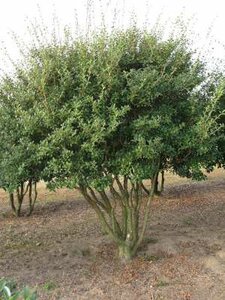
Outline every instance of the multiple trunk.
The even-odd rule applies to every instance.
[[[97,191],[88,186],[80,185],[79,189],[85,198],[95,211],[105,232],[107,232],[114,242],[117,244],[119,252],[119,257],[123,260],[128,260],[135,256],[136,252],[142,241],[144,236],[147,224],[151,202],[154,196],[154,187],[159,173],[156,173],[152,181],[153,183],[149,192],[147,201],[143,199],[142,194],[143,190],[142,183],[134,183],[130,181],[128,177],[120,178],[116,176],[112,178],[112,184],[110,185],[109,192],[105,190]],[[144,212],[143,221],[140,225],[140,216],[142,210]]]
[[[164,173],[162,170],[161,175],[161,185],[159,190],[159,181],[158,183],[159,172],[156,172],[151,181],[151,187],[149,191],[142,182],[138,183],[132,183],[126,175],[122,180],[118,176],[112,177],[112,183],[109,188],[110,194],[105,190],[97,191],[92,188],[81,185],[79,188],[84,197],[95,211],[99,219],[103,229],[112,239],[118,246],[119,257],[123,260],[130,260],[136,253],[143,239],[145,232],[149,215],[150,205],[155,194],[158,194],[162,192],[164,184]],[[37,198],[37,183],[30,179],[27,183],[22,182],[15,192],[9,194],[10,205],[14,213],[18,218],[21,214],[21,209],[25,196],[28,195],[29,210],[27,215],[29,216],[33,211]],[[142,192],[146,192],[148,196],[147,202],[143,201]],[[140,213],[142,209],[144,214],[142,223],[140,226]]]
[[[21,211],[23,202],[26,195],[28,194],[29,208],[28,214],[26,215],[30,216],[32,214],[37,198],[37,183],[31,179],[27,182],[21,182],[19,187],[17,187],[16,191],[13,193],[9,193],[9,198],[11,207],[14,214],[14,215],[18,217],[21,216]]]
[[[161,173],[157,172],[157,177],[154,183],[152,178],[151,181],[151,185],[153,186],[154,190],[154,194],[157,195],[161,195],[162,191],[163,193],[164,187],[165,178],[164,175],[164,171],[161,171]],[[149,195],[149,191],[142,182],[142,188],[144,192],[148,195]],[[161,182],[159,182],[159,175],[161,174]]]
[[[149,191],[142,182],[138,183],[132,183],[126,175],[122,180],[118,176],[112,177],[112,184],[110,185],[109,192],[105,190],[97,191],[90,187],[80,185],[79,189],[85,198],[95,211],[99,219],[103,229],[112,239],[118,246],[119,257],[123,260],[130,260],[136,253],[143,239],[145,232],[149,215],[150,205],[155,194],[159,194],[163,190],[164,182],[164,173],[162,170],[161,175],[161,185],[159,191],[159,181],[158,183],[159,172],[156,172],[151,181],[151,187]],[[37,198],[37,182],[30,180],[27,182],[22,182],[15,192],[9,194],[10,205],[14,213],[18,218],[21,214],[21,209],[25,196],[28,195],[29,210],[27,215],[29,216],[33,211]],[[144,214],[142,223],[140,226],[140,213],[142,209]],[[143,191],[148,194],[147,202],[143,200]]]

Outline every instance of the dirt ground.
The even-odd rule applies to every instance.
[[[84,299],[106,299],[175,300],[225,300],[225,171],[217,170],[210,174],[208,180],[203,182],[193,182],[167,174],[165,192],[154,200],[145,243],[134,260],[126,264],[122,264],[116,257],[116,249],[107,236],[102,234],[95,215],[79,194],[73,191],[61,190],[55,193],[46,191],[43,184],[39,186],[39,201],[32,217],[13,218],[8,207],[7,198],[2,190],[0,194],[0,276],[15,280],[20,285],[27,285],[37,290],[40,299],[50,300],[57,299],[63,300]]]

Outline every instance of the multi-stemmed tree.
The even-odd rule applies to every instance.
[[[150,207],[154,194],[158,173],[170,168],[182,175],[197,177],[201,175],[201,159],[209,152],[212,135],[216,129],[216,122],[207,121],[214,109],[208,98],[205,104],[205,110],[199,110],[198,99],[202,98],[205,78],[204,65],[198,60],[194,60],[184,40],[179,38],[163,41],[155,35],[132,29],[124,32],[117,32],[109,36],[105,33],[95,36],[90,40],[82,40],[72,43],[69,48],[58,47],[42,50],[51,53],[57,67],[45,79],[45,94],[51,93],[56,88],[55,81],[65,89],[60,102],[56,99],[57,104],[53,124],[54,129],[41,144],[41,152],[47,163],[44,173],[44,177],[51,187],[66,186],[70,188],[78,188],[84,197],[95,211],[104,229],[118,245],[119,253],[122,258],[128,259],[134,256],[142,241],[146,229]],[[143,198],[143,183],[144,179],[151,179],[152,183],[147,200]],[[69,75],[65,85],[61,71],[66,69]],[[64,59],[58,56],[58,51],[62,51]],[[216,94],[214,103],[219,99]]]
[[[68,35],[65,43],[52,43],[32,49],[22,70],[18,70],[16,78],[13,82],[12,93],[3,86],[2,101],[2,113],[6,120],[2,122],[3,133],[7,148],[1,151],[1,164],[3,168],[1,185],[12,193],[20,184],[31,181],[35,183],[40,179],[45,180],[50,188],[66,187],[79,190],[94,210],[105,230],[117,245],[121,259],[129,259],[134,256],[143,239],[146,229],[151,205],[159,172],[170,169],[184,176],[199,177],[203,160],[211,151],[212,136],[216,133],[218,125],[212,116],[220,94],[207,95],[204,106],[199,109],[199,101],[204,101],[202,95],[206,92],[204,83],[206,79],[204,67],[200,60],[193,58],[192,52],[188,50],[186,41],[181,37],[164,40],[155,34],[133,28],[125,31],[117,31],[109,35],[105,32],[88,37],[75,40]],[[144,189],[143,183],[145,179],[152,181],[147,200],[143,195]],[[13,121],[11,125],[9,110],[12,101]],[[12,124],[13,131],[8,130]]]
[[[0,151],[0,186],[9,193],[9,201],[14,214],[17,216],[21,216],[21,211],[25,196],[28,198],[28,215],[32,214],[37,197],[37,183],[40,179],[41,171],[44,165],[42,160],[37,157],[38,143],[41,136],[37,131],[40,130],[40,126],[36,127],[36,123],[32,116],[35,109],[34,93],[30,91],[28,82],[22,74],[22,70],[20,70],[11,78],[7,76],[2,80],[0,90],[0,136],[1,140]]]

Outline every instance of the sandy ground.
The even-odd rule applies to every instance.
[[[6,196],[2,190],[0,194],[0,276],[15,280],[20,285],[28,285],[37,290],[40,299],[50,300],[55,299],[66,300],[81,299],[124,299],[157,300],[161,299],[170,300],[188,299],[203,300],[225,300],[225,171],[217,170],[210,175],[208,180],[203,182],[193,182],[167,174],[165,192],[154,200],[145,243],[134,260],[126,264],[121,264],[116,255],[116,249],[107,236],[102,234],[95,215],[79,194],[73,191],[61,190],[55,193],[46,191],[43,184],[39,186],[39,200],[34,213],[31,217],[22,217],[17,219],[11,215],[8,205]]]

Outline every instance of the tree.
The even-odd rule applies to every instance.
[[[186,162],[179,158],[175,157],[172,162],[171,169],[180,176],[191,178],[197,180],[206,179],[207,177],[198,166],[210,173],[216,167],[224,167],[224,147],[225,143],[224,134],[224,126],[225,106],[224,102],[225,82],[223,74],[217,70],[212,71],[214,72],[208,73],[206,80],[202,83],[201,88],[196,91],[194,96],[195,98],[195,111],[202,116],[201,124],[198,130],[203,133],[200,136],[204,138],[206,130],[208,133],[208,139],[206,139],[204,143],[197,141],[199,151],[197,152],[189,149],[186,154],[188,158]]]
[[[117,32],[111,35],[104,33],[95,36],[90,40],[81,40],[71,43],[69,47],[55,46],[42,49],[43,53],[41,66],[55,65],[47,71],[41,70],[46,75],[42,81],[46,97],[50,94],[51,103],[55,104],[52,115],[57,114],[57,118],[48,117],[54,129],[42,143],[41,154],[47,162],[44,172],[44,178],[52,188],[64,186],[71,188],[78,188],[84,197],[95,211],[103,227],[118,246],[120,258],[129,259],[134,256],[143,239],[147,224],[150,207],[154,193],[154,186],[159,172],[172,167],[179,161],[179,168],[173,168],[181,173],[181,167],[188,169],[189,176],[195,177],[201,173],[201,156],[207,152],[207,146],[210,142],[211,126],[205,126],[204,118],[208,111],[204,113],[199,111],[198,105],[199,89],[203,93],[205,76],[204,65],[198,60],[194,60],[184,40],[180,38],[163,41],[157,36],[133,28],[123,32]],[[151,178],[153,182],[147,202],[143,197],[142,181]],[[51,95],[55,89],[63,90],[60,99]],[[61,70],[67,74],[65,83]],[[140,225],[140,217],[143,213],[143,221]]]
[[[37,183],[40,179],[40,173],[44,162],[37,157],[38,143],[41,136],[38,132],[40,129],[40,125],[36,127],[37,124],[32,115],[35,108],[34,93],[29,90],[28,82],[24,78],[22,70],[17,70],[17,74],[14,74],[13,79],[8,76],[2,79],[0,90],[0,136],[1,140],[0,151],[0,186],[9,193],[9,201],[14,214],[17,216],[21,216],[21,211],[25,196],[27,195],[29,209],[27,214],[30,215],[33,211],[37,198]]]
[[[26,97],[14,97],[19,103],[25,101],[24,109],[18,121],[23,127],[14,133],[17,138],[22,133],[28,140],[27,144],[35,147],[34,152],[28,150],[32,162],[37,163],[38,177],[46,181],[51,189],[62,187],[78,189],[96,213],[103,227],[118,247],[120,258],[127,260],[134,256],[142,242],[146,229],[151,205],[154,195],[158,174],[172,168],[177,173],[194,177],[201,174],[201,163],[210,148],[210,138],[217,126],[211,117],[213,108],[209,98],[203,110],[199,110],[198,101],[204,93],[204,82],[206,78],[203,62],[194,58],[183,37],[171,38],[165,41],[155,34],[132,28],[124,31],[116,31],[110,35],[105,32],[88,37],[75,40],[68,35],[65,43],[53,43],[31,49],[22,74],[24,89],[17,85],[15,89],[19,94],[26,89]],[[143,182],[150,179],[152,183],[147,200],[143,196]],[[34,178],[31,165],[27,164],[23,170],[32,170],[28,177],[22,179]],[[17,104],[12,110],[17,112]]]
[[[215,133],[212,141],[211,142],[212,148],[213,146],[213,151],[211,151],[211,155],[206,156],[205,161],[205,166],[208,172],[210,172],[216,167],[225,167],[225,80],[224,75],[220,72],[216,71],[208,85],[208,94],[214,95],[214,98],[219,98],[219,101],[214,101],[215,108],[212,114],[212,118],[216,121],[218,130]]]

